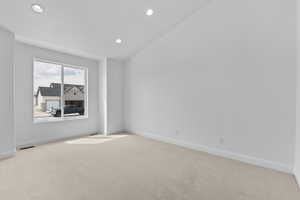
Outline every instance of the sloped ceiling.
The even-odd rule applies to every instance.
[[[124,58],[129,56],[145,46],[150,41],[158,37],[169,29],[174,25],[193,13],[206,4],[208,0],[83,0],[0,0],[0,24],[14,32],[17,39],[26,42],[64,51],[72,52],[90,57],[101,58],[105,56],[120,58]],[[31,9],[32,3],[39,3],[45,8],[45,12],[41,14],[34,13]],[[154,9],[154,15],[150,17],[145,15],[145,11],[149,8]],[[115,44],[115,38],[122,38],[123,44]]]

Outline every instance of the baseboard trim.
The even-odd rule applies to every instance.
[[[300,174],[299,174],[295,172],[294,175],[297,183],[300,189]]]
[[[99,133],[92,132],[90,133],[81,134],[72,136],[67,136],[59,138],[48,138],[40,140],[35,140],[23,142],[22,143],[17,145],[17,149],[18,149],[29,146],[36,146],[48,144],[52,143],[61,142],[68,140],[84,137],[85,137],[89,136],[93,134],[97,134]]]
[[[187,148],[191,149],[208,153],[213,155],[220,156],[226,158],[236,160],[245,163],[271,169],[282,172],[286,173],[293,174],[292,167],[279,163],[278,163],[271,161],[253,157],[236,153],[206,146],[197,144],[190,143],[173,139],[168,137],[160,136],[154,134],[144,133],[135,133],[134,131],[134,134],[142,136],[148,138],[164,142],[173,144]]]
[[[0,160],[2,160],[10,158],[15,156],[16,154],[16,150],[12,151],[11,151],[0,153]]]
[[[120,134],[128,133],[124,130],[119,130],[115,131],[111,131],[107,132],[107,135],[111,135]]]

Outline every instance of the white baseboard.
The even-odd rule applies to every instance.
[[[69,136],[64,136],[57,138],[43,138],[38,140],[24,141],[18,143],[17,146],[18,149],[29,146],[37,146],[51,143],[60,142],[64,141],[78,138],[83,137],[85,137],[96,133],[92,132],[90,133],[86,133],[77,135]]]
[[[14,150],[12,151],[4,152],[0,153],[0,160],[6,159],[12,157],[14,157],[16,154],[16,150]]]
[[[125,130],[115,130],[113,131],[109,131],[108,130],[107,135],[122,134],[127,133]]]
[[[299,189],[300,187],[300,174],[295,172],[294,174],[296,181],[298,183]]]
[[[283,164],[267,160],[249,156],[241,154],[223,150],[202,145],[196,144],[191,143],[178,140],[167,137],[146,133],[135,133],[133,134],[144,136],[144,137],[153,139],[164,142],[173,144],[187,148],[191,149],[205,152],[210,154],[227,158],[240,161],[249,164],[271,169],[278,171],[287,173],[291,174],[293,173],[292,168],[292,166],[290,166]]]

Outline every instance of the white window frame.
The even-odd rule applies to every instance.
[[[34,116],[34,103],[32,103],[32,113],[33,123],[40,123],[57,122],[75,120],[88,119],[88,72],[88,68],[86,67],[70,64],[63,63],[61,62],[57,62],[39,58],[33,58],[32,71],[32,95],[34,92],[34,84],[35,82],[34,77],[35,79],[34,74],[35,62],[40,62],[59,65],[61,66],[61,96],[60,103],[61,113],[61,117],[54,118],[39,118]],[[64,69],[65,67],[69,68],[78,69],[84,70],[85,74],[85,78],[84,97],[84,115],[80,116],[72,116],[64,117],[64,104],[65,106],[64,97]],[[34,102],[35,98],[31,101]],[[31,97],[34,98],[34,97],[35,96]]]

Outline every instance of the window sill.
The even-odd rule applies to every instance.
[[[72,117],[56,118],[37,118],[33,119],[33,123],[35,124],[46,123],[50,123],[61,122],[68,121],[81,120],[88,119],[88,116],[74,116]]]

